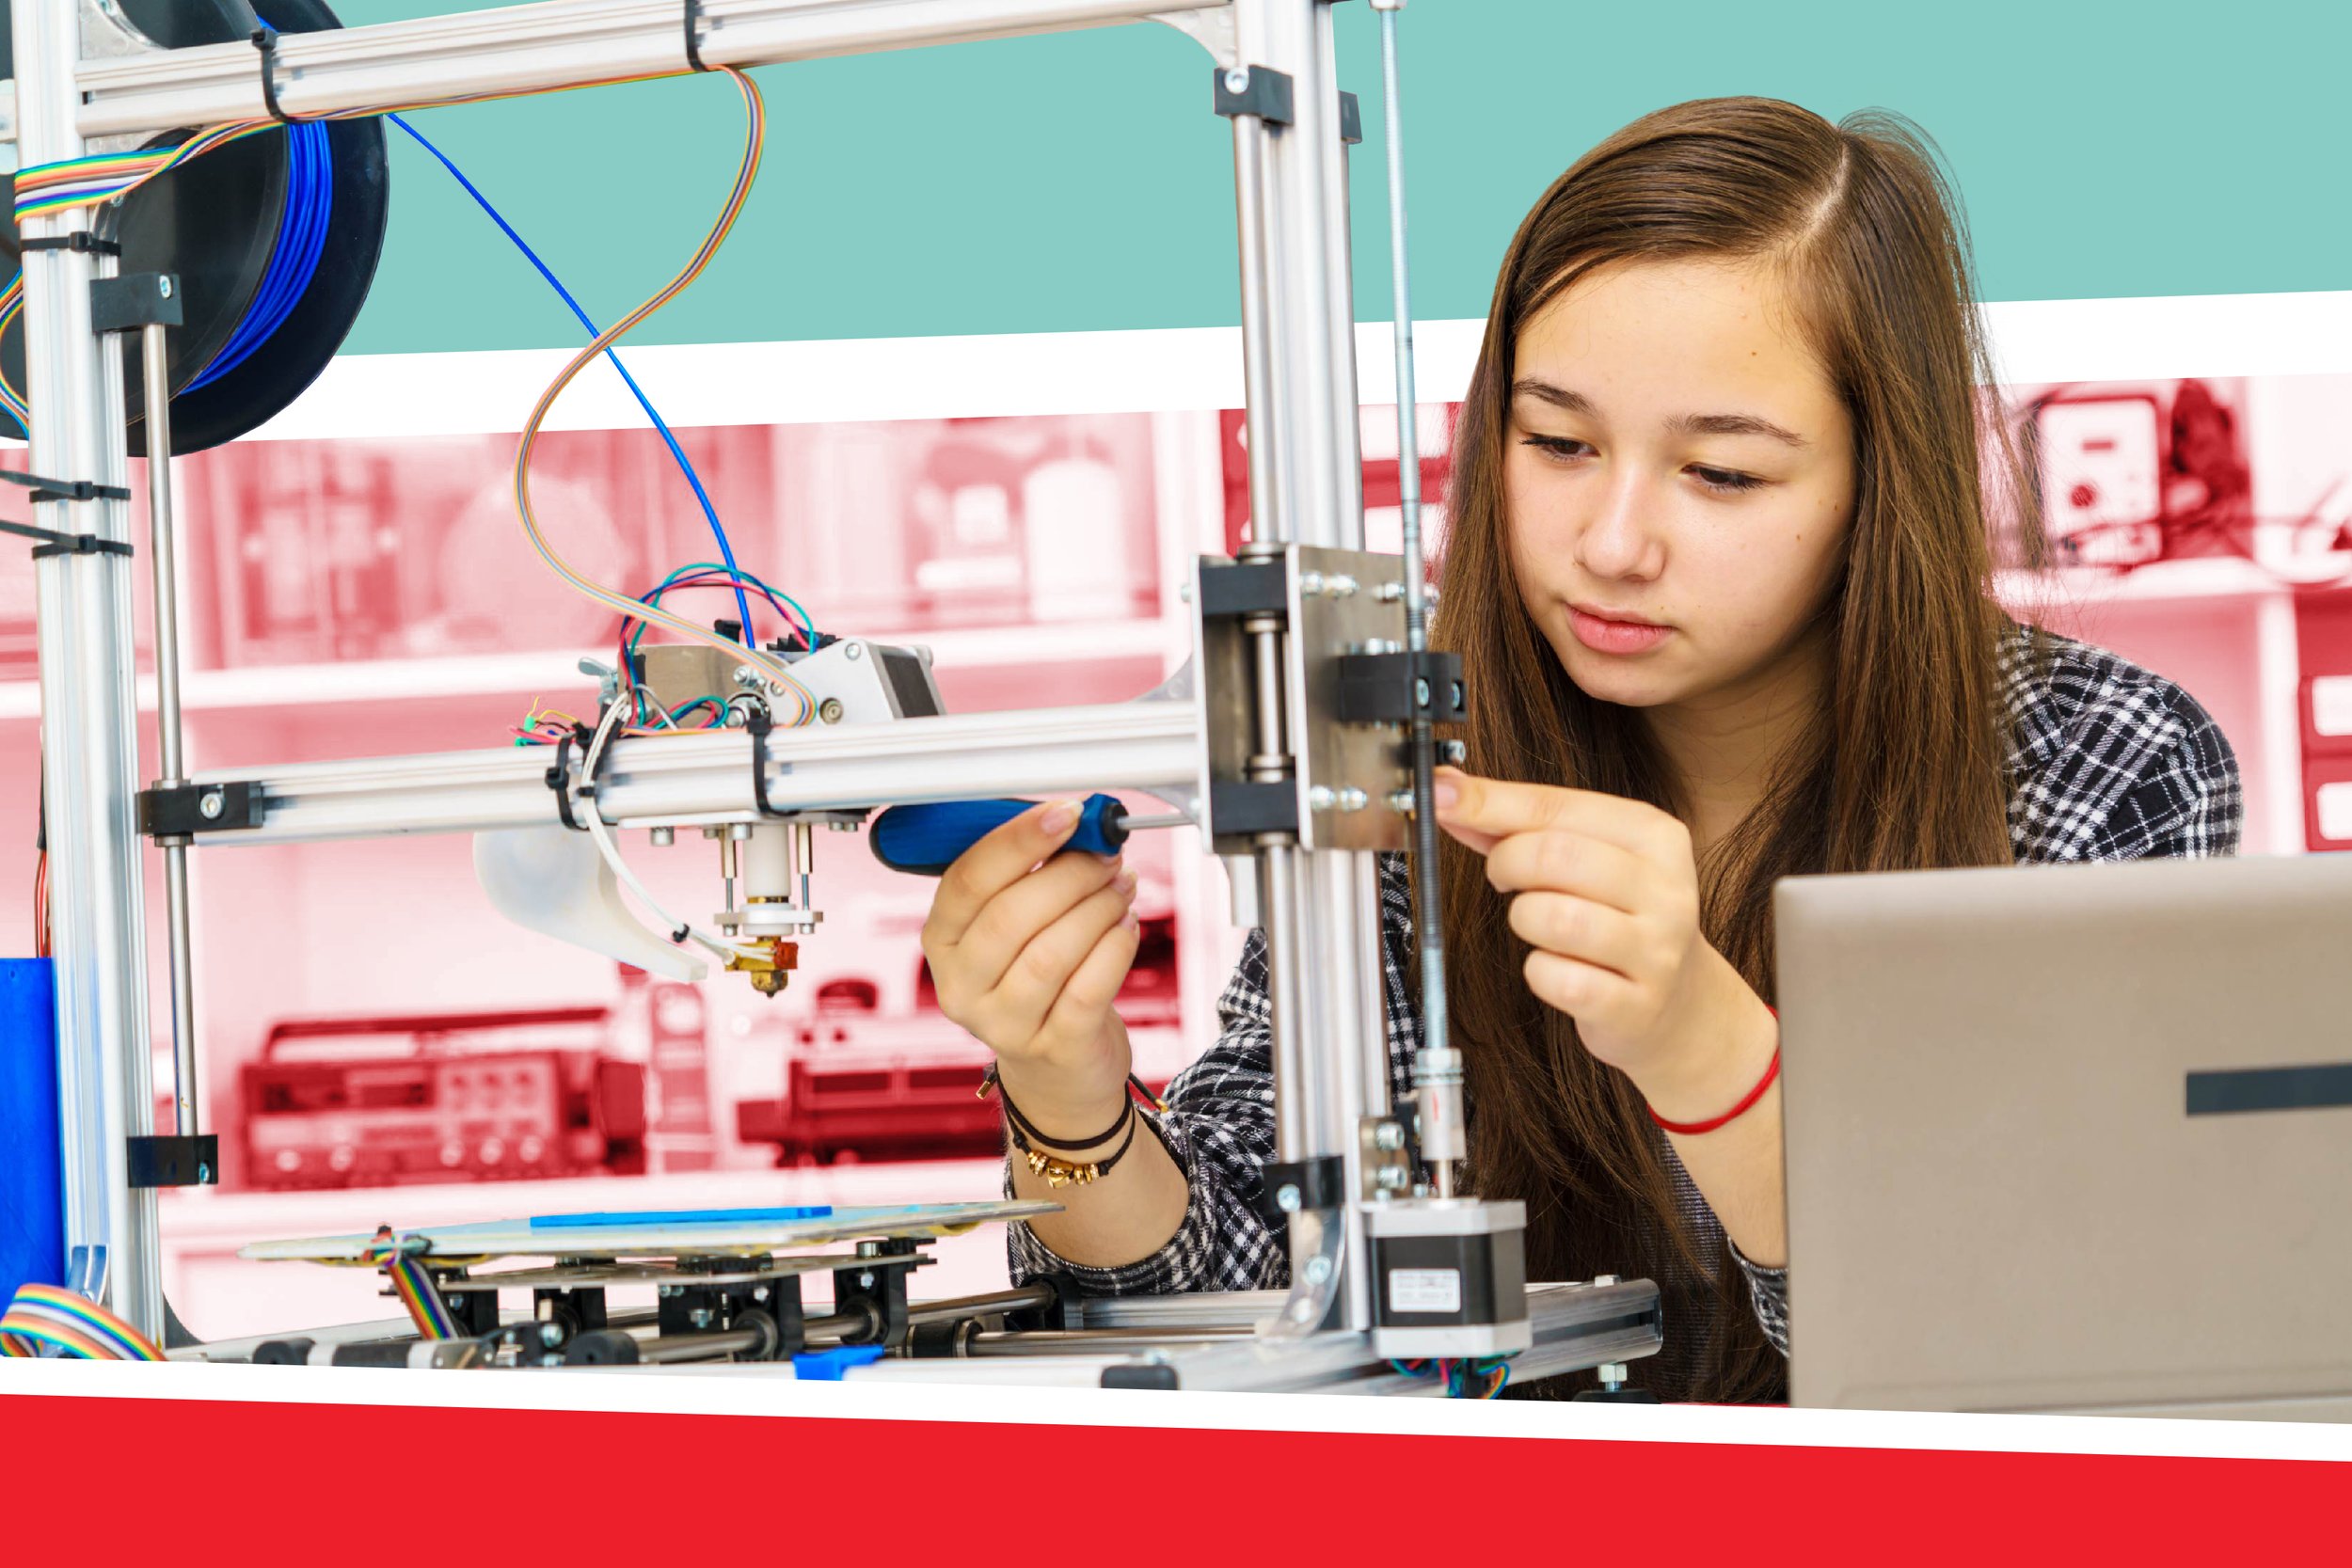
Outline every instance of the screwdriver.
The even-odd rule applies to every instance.
[[[1039,803],[1021,800],[989,800],[901,805],[886,809],[873,821],[868,841],[877,859],[892,869],[914,875],[938,876],[983,836]],[[1192,817],[1184,812],[1152,816],[1128,816],[1117,797],[1098,792],[1084,802],[1078,823],[1059,850],[1115,855],[1134,831],[1190,825]]]

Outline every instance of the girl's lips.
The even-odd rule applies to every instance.
[[[1595,652],[1628,657],[1650,651],[1671,635],[1674,628],[1645,622],[1613,620],[1570,605],[1571,629],[1579,641]]]

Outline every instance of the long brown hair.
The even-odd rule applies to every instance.
[[[1830,673],[1816,725],[1779,768],[1763,801],[1701,865],[1704,933],[1764,998],[1773,997],[1772,882],[1792,874],[1998,863],[2009,859],[1997,641],[2007,623],[1990,597],[1977,388],[1991,385],[1958,205],[1922,133],[1875,110],[1837,125],[1785,102],[1738,97],[1684,103],[1645,116],[1596,147],[1549,187],[1521,225],[1503,261],[1455,443],[1441,592],[1432,641],[1460,654],[1471,682],[1468,767],[1486,776],[1612,792],[1675,810],[1681,792],[1637,711],[1592,699],[1575,687],[1524,610],[1509,549],[1502,475],[1516,340],[1531,317],[1589,269],[1613,261],[1706,257],[1769,263],[1790,287],[1811,346],[1852,416],[1857,485],[1846,556],[1820,614]],[[1706,1257],[1677,1211],[1677,1168],[1627,1078],[1582,1051],[1572,1021],[1534,999],[1520,977],[1526,953],[1474,855],[1448,841],[1439,855],[1453,1020],[1467,1055],[1473,1117],[1470,1163],[1480,1192],[1528,1200],[1530,1278],[1648,1275],[1663,1292],[1670,1353],[1632,1372],[1666,1397],[1728,1401],[1779,1397],[1784,1370],[1757,1329],[1726,1243]],[[1987,451],[2007,451],[2004,432],[1989,425]]]

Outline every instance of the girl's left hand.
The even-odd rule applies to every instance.
[[[1525,966],[1526,981],[1538,999],[1576,1019],[1582,1043],[1594,1056],[1625,1071],[1658,1114],[1675,1119],[1696,1119],[1721,1112],[1725,1085],[1743,1082],[1748,1043],[1772,1030],[1770,1010],[1700,931],[1698,882],[1691,834],[1680,819],[1647,804],[1602,793],[1483,779],[1443,768],[1437,776],[1437,821],[1451,836],[1486,857],[1487,880],[1510,900],[1509,927],[1533,948]]]

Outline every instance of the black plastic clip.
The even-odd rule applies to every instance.
[[[1285,73],[1263,67],[1250,66],[1229,70],[1213,66],[1215,112],[1222,118],[1254,117],[1268,124],[1288,126],[1294,122],[1293,79]],[[1237,88],[1232,82],[1234,75],[1244,79]]]
[[[129,1187],[138,1189],[217,1184],[219,1173],[218,1135],[206,1134],[199,1136],[135,1136],[128,1138],[126,1159]]]
[[[127,542],[104,539],[92,534],[68,534],[26,524],[0,520],[0,532],[16,534],[40,542],[30,553],[35,560],[68,554],[117,554],[127,557],[133,554],[133,546]]]
[[[1263,1169],[1262,1212],[1279,1229],[1291,1212],[1336,1210],[1346,1206],[1344,1164],[1339,1156],[1326,1156],[1305,1161],[1266,1164]]]
[[[261,55],[260,81],[265,107],[270,117],[281,125],[290,127],[298,122],[284,112],[278,101],[275,82],[275,71],[277,60],[277,32],[267,25],[255,29],[248,40]]]
[[[139,832],[153,838],[191,838],[209,832],[250,830],[262,826],[266,814],[266,800],[262,785],[249,781],[216,784],[159,785],[141,791],[136,799]]]
[[[139,273],[92,280],[90,287],[91,323],[93,332],[101,335],[136,331],[151,325],[174,326],[183,325],[183,297],[176,275],[165,273]]]
[[[767,781],[768,753],[767,741],[772,727],[772,718],[763,705],[751,705],[745,727],[751,740],[752,779],[754,799],[758,814],[764,817],[785,815],[769,802]]]
[[[682,8],[684,57],[691,70],[696,72],[707,72],[714,69],[703,61],[699,52],[697,34],[698,28],[699,0],[683,0]]]
[[[1356,94],[1343,91],[1339,94],[1340,136],[1343,144],[1352,145],[1360,144],[1363,138],[1359,103]]]
[[[1429,650],[1417,655],[1406,652],[1343,655],[1338,661],[1337,716],[1343,721],[1408,723],[1423,717],[1438,724],[1467,721],[1466,695],[1458,653]]]
[[[575,832],[587,832],[585,825],[577,819],[573,810],[568,775],[570,751],[578,737],[575,731],[564,731],[557,742],[554,759],[545,777],[546,784],[555,793],[559,815],[564,826]]]
[[[20,252],[64,251],[118,257],[122,253],[119,242],[103,238],[87,231],[76,231],[66,235],[26,239],[20,243]]]
[[[0,480],[28,487],[33,501],[87,501],[100,499],[129,500],[132,493],[125,487],[100,484],[89,481],[66,481],[51,479],[15,470],[0,470]]]

